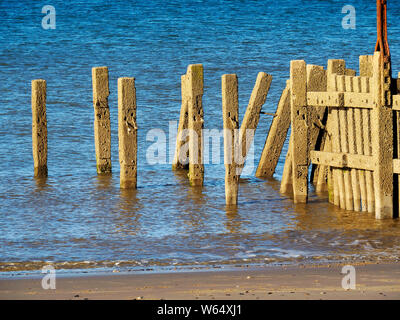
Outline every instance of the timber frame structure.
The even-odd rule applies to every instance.
[[[317,66],[307,66],[303,60],[291,61],[289,86],[290,94],[291,134],[280,191],[285,192],[292,190],[295,203],[306,203],[308,198],[309,164],[313,164],[310,180],[315,184],[317,191],[327,190],[330,202],[346,210],[375,212],[376,219],[392,218],[397,217],[399,209],[400,139],[399,133],[400,123],[400,103],[399,80],[388,77],[387,65],[382,57],[382,53],[378,51],[372,56],[360,56],[360,76],[356,76],[354,70],[346,69],[345,60],[329,60],[327,70]]]

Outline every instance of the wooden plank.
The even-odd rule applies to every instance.
[[[286,139],[288,130],[290,126],[290,85],[288,80],[285,88],[283,91],[278,104],[276,115],[273,119],[269,130],[258,166],[256,172],[256,177],[272,177],[279,159],[284,143]]]
[[[290,65],[290,79],[291,101],[292,144],[292,178],[294,202],[297,203],[306,203],[308,199],[308,151],[309,129],[309,119],[307,107],[307,88],[306,86],[307,82],[306,63],[302,60],[293,60]]]
[[[135,189],[137,186],[137,133],[136,110],[136,99],[135,78],[118,78],[118,126],[119,148],[120,176],[120,187],[127,189]]]
[[[316,167],[315,172],[312,172],[313,178],[315,184],[315,188],[317,193],[325,191],[328,191],[329,199],[330,202],[333,203],[334,197],[334,192],[332,183],[334,179],[328,179],[329,176],[331,176],[331,170],[329,166],[321,165],[312,167]],[[326,107],[322,106],[321,109],[326,110],[325,112],[328,112],[325,127],[324,133],[322,137],[321,145],[319,147],[320,150],[331,151],[332,146],[331,141],[330,134],[329,134],[331,126],[330,121],[331,123],[331,117],[329,117],[330,112]],[[324,90],[321,90],[326,92],[328,88],[328,75],[326,71],[325,76],[326,80],[324,84]]]
[[[339,137],[340,141],[340,150],[345,153],[348,153],[348,132],[347,113],[347,109],[343,108],[339,108],[339,127],[340,133]],[[353,203],[353,194],[352,189],[351,178],[349,170],[345,169],[342,170],[343,174],[345,191],[345,210],[354,210]],[[337,78],[338,90],[342,92],[346,92],[345,79],[345,75],[338,75]]]
[[[312,162],[316,164],[327,165],[338,168],[350,168],[366,170],[373,171],[374,169],[373,157],[364,155],[344,153],[345,152],[336,153],[338,152],[313,151],[311,151],[310,156]]]
[[[334,182],[334,193],[335,197],[334,200],[334,204],[341,207],[341,208],[345,209],[345,194],[344,179],[343,174],[341,170],[334,167],[332,170]],[[333,109],[331,114],[332,120],[332,152],[339,153],[341,152],[340,138],[339,123],[339,113],[337,109]]]
[[[345,61],[338,59],[328,59],[327,76],[328,81],[327,86],[327,92],[335,92],[339,91],[337,81],[337,75],[344,75],[345,71]],[[345,200],[344,179],[343,174],[341,170],[336,168],[332,168],[332,174],[334,194],[334,204],[341,207],[341,208],[345,208]],[[333,108],[330,110],[331,124],[331,129],[332,151],[337,153],[341,152],[340,137],[339,117],[339,113],[338,108]]]
[[[235,161],[235,132],[239,127],[239,114],[238,91],[238,79],[236,74],[226,74],[222,76],[222,107],[223,117],[224,139],[224,153],[225,175],[225,197],[227,205],[236,205],[238,201],[238,195],[239,177],[236,171],[237,167]]]
[[[372,155],[371,140],[371,121],[370,112],[366,109],[365,112],[362,112],[363,132],[364,154],[367,155]],[[367,193],[367,212],[374,212],[375,208],[374,184],[373,181],[373,172],[365,172],[366,185]]]
[[[31,98],[32,120],[32,147],[34,166],[34,177],[47,177],[48,173],[47,162],[47,128],[46,105],[46,81],[41,79],[32,80],[31,85]]]
[[[188,65],[187,75],[188,103],[188,113],[189,121],[188,119],[189,139],[189,181],[192,186],[202,186],[204,178],[204,169],[202,149],[203,141],[203,135],[202,133],[204,125],[202,100],[203,92],[203,65],[200,64]]]
[[[372,109],[376,104],[373,98],[372,94],[345,92],[307,92],[307,101],[308,105],[316,107],[332,107],[355,108]]]
[[[188,169],[189,165],[188,161],[189,157],[188,148],[184,149],[188,144],[188,137],[187,133],[188,125],[188,101],[187,78],[186,74],[181,76],[181,99],[182,101],[177,135],[175,152],[172,167],[173,170],[180,169]]]
[[[246,158],[254,137],[254,133],[258,125],[261,109],[266,100],[272,80],[272,76],[264,72],[260,72],[257,77],[256,82],[251,95],[239,132],[239,140],[241,147],[241,153],[237,151],[236,158],[236,162],[238,166],[239,176],[244,166],[245,160]]]
[[[309,150],[319,150],[323,145],[322,137],[324,136],[324,131],[321,127],[322,123],[324,119],[326,108],[317,108],[312,106],[308,106],[309,118],[310,125],[309,142]],[[307,65],[307,91],[321,92],[325,92],[327,87],[327,80],[326,71],[322,66],[312,65]],[[310,181],[314,183],[315,177],[318,173],[318,166],[312,165],[311,173],[310,177]]]
[[[386,97],[384,74],[384,67],[380,52],[375,52],[373,58],[373,71],[372,86],[374,95],[378,105],[371,111],[371,118],[372,130],[375,134],[372,135],[372,148],[376,166],[374,173],[375,207],[375,215],[376,219],[382,219],[393,218],[393,129],[393,112],[389,105],[385,105]]]
[[[355,151],[357,154],[364,155],[363,134],[362,112],[359,108],[355,108],[354,111],[355,135]],[[364,170],[357,170],[360,190],[361,204],[361,211],[367,211],[367,192],[365,178],[365,174]],[[356,92],[361,92],[361,77],[353,77],[353,90]]]
[[[356,126],[355,121],[355,108],[348,108],[347,111],[347,118],[348,124],[347,122],[348,132],[348,152],[351,154],[357,154],[357,149],[355,131],[356,131],[355,126]],[[358,175],[358,171],[352,168],[350,172],[351,177],[351,181],[353,196],[353,207],[355,211],[360,211],[361,205],[361,195],[359,179]],[[356,77],[350,76],[345,76],[346,91],[354,92],[353,79]]]
[[[370,78],[373,74],[372,70],[372,56],[360,56],[359,59],[360,68],[361,84],[361,93],[370,93]],[[372,155],[371,140],[371,123],[370,110],[362,110],[363,135],[364,153],[366,155]],[[374,212],[375,208],[375,197],[374,192],[373,173],[365,170],[365,177],[367,193],[367,212]]]

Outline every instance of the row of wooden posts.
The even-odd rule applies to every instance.
[[[202,64],[194,64],[188,66],[186,74],[181,77],[182,103],[179,122],[174,160],[172,166],[174,170],[187,169],[189,181],[192,186],[202,186],[204,178],[202,131],[204,127],[203,108],[202,101],[204,82],[204,73]],[[137,134],[135,78],[118,78],[118,128],[120,172],[120,188],[137,188]],[[110,112],[108,100],[109,92],[108,67],[94,67],[92,71],[93,103],[94,109],[94,130],[97,170],[98,174],[111,173],[112,169],[111,158],[111,137]],[[34,169],[34,175],[38,177],[47,176],[47,131],[46,108],[46,80],[32,80],[32,134]],[[258,124],[262,107],[266,100],[272,79],[271,75],[259,72],[240,130],[239,138],[240,142],[235,147],[241,149],[244,160],[252,142],[246,135],[246,130],[255,130]],[[232,137],[236,135],[234,131],[239,129],[238,80],[236,75],[222,75],[222,99],[223,121],[225,132],[232,132]],[[225,135],[224,144],[225,156],[231,159],[226,165],[226,204],[237,204],[239,178],[243,163],[239,164],[235,163],[234,156],[235,149],[234,142]],[[188,135],[183,137],[184,130],[188,130]],[[184,148],[186,143],[189,148]]]
[[[136,113],[136,99],[135,78],[122,77],[118,79],[118,126],[119,148],[120,176],[120,184],[121,188],[137,188],[137,136]],[[92,71],[93,101],[94,111],[94,129],[97,172],[97,174],[111,173],[112,169],[111,158],[111,138],[110,111],[108,102],[109,92],[108,67],[94,67]],[[34,168],[34,175],[37,177],[43,177],[47,176],[47,131],[46,108],[46,80],[32,80],[32,136]]]
[[[374,212],[377,218],[393,218],[398,210],[400,162],[400,137],[398,133],[400,126],[400,96],[397,91],[400,86],[399,80],[388,77],[380,52],[376,52],[374,56],[360,56],[360,76],[356,76],[356,71],[346,68],[344,60],[328,60],[327,71],[322,66],[308,65],[303,60],[291,61],[290,75],[277,106],[256,172],[257,177],[272,178],[291,125],[291,134],[281,184],[281,193],[292,193],[295,203],[305,203],[308,199],[309,182],[313,183],[317,192],[328,191],[329,201],[343,209]],[[228,205],[237,205],[239,180],[243,164],[235,162],[235,152],[239,149],[244,160],[252,142],[253,136],[248,137],[245,131],[257,129],[262,107],[266,100],[272,79],[271,75],[260,71],[241,125],[239,127],[238,77],[234,74],[222,75],[222,111],[224,132],[225,198]],[[202,98],[204,85],[203,67],[200,63],[188,66],[186,74],[181,76],[181,89],[182,101],[173,166],[173,170],[188,170],[189,183],[193,186],[202,186],[204,178],[202,131],[204,127]],[[137,188],[137,138],[135,78],[118,78],[118,122],[120,177],[121,188]],[[97,170],[99,174],[111,172],[111,141],[108,76],[108,67],[97,67],[92,69],[93,100],[95,115],[94,127]],[[47,164],[46,81],[35,79],[32,83],[32,124],[33,152],[35,176],[47,176]],[[308,171],[312,163],[311,177]]]

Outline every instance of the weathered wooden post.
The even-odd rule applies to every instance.
[[[238,146],[235,142],[237,134],[235,134],[239,127],[239,116],[238,93],[238,80],[236,74],[227,74],[222,76],[222,105],[223,117],[224,139],[224,152],[225,174],[225,196],[227,205],[236,205],[238,201],[238,194],[239,176],[237,173],[237,166],[235,160],[235,151]]]
[[[307,123],[311,125],[308,129],[308,146],[307,157],[310,162],[310,150],[314,150],[317,144],[321,129],[321,126],[325,111],[325,107],[320,107],[316,108],[312,106],[307,106],[307,112],[308,118]],[[317,92],[326,91],[327,83],[327,79],[326,72],[322,66],[310,65],[306,65],[306,88],[307,92]],[[282,177],[280,192],[283,193],[287,193],[292,186],[292,154],[291,150],[293,147],[293,140],[291,135],[289,142],[289,146],[285,161],[284,169]],[[290,79],[288,83],[289,87],[288,89],[289,95],[289,120],[291,115],[290,106]],[[284,126],[283,122],[281,126]]]
[[[93,67],[92,72],[93,100],[95,118],[94,123],[95,143],[97,170],[97,174],[107,173],[111,172],[111,139],[110,116],[110,112],[108,102],[109,91],[108,74],[108,67]]]
[[[187,74],[181,76],[181,96],[182,102],[176,142],[175,154],[174,157],[172,167],[173,170],[180,169],[188,169],[188,164],[187,162],[188,158],[188,150],[184,150],[183,147],[187,142],[188,138],[187,132],[188,126],[188,99],[187,78]]]
[[[272,177],[279,159],[290,125],[290,85],[288,79],[286,86],[281,95],[276,112],[271,124],[256,172],[256,177]]]
[[[259,122],[261,109],[266,100],[272,80],[272,76],[264,72],[259,72],[257,77],[256,82],[251,95],[239,132],[239,139],[240,147],[236,153],[236,161],[238,165],[239,176],[242,170],[246,158],[254,137],[254,132],[257,127]],[[241,150],[241,155],[240,152],[240,148]]]
[[[31,95],[32,119],[32,146],[34,165],[34,177],[47,177],[48,172],[47,163],[47,129],[46,106],[46,81],[41,79],[36,80],[32,80],[31,87],[32,92]]]
[[[187,75],[188,105],[188,110],[189,148],[189,181],[192,186],[202,186],[204,177],[203,150],[202,151],[203,143],[203,129],[204,125],[202,100],[203,90],[203,65],[201,64],[188,65]]]
[[[292,162],[292,174],[294,203],[306,203],[308,199],[308,168],[309,158],[308,154],[309,128],[309,117],[307,107],[307,82],[306,63],[302,60],[293,60],[290,65],[290,80],[291,102],[292,144],[291,148]]]
[[[282,176],[280,190],[281,193],[288,193],[291,189],[292,191],[292,148],[293,142],[292,133],[289,138],[289,142],[288,149],[286,154],[285,161]]]
[[[371,125],[372,133],[372,144],[373,156],[376,164],[374,172],[375,208],[375,218],[380,219],[393,218],[393,117],[391,105],[387,93],[390,89],[390,84],[383,80],[387,77],[382,59],[381,58],[381,52],[375,52],[373,58],[373,75],[372,82],[373,93],[376,104],[371,113]]]
[[[120,188],[133,189],[137,187],[137,135],[136,112],[136,99],[135,78],[118,78],[118,125],[119,147],[120,175]]]

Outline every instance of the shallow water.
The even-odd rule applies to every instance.
[[[398,221],[375,221],[373,214],[347,212],[329,205],[325,195],[311,194],[309,205],[295,206],[290,199],[279,193],[279,180],[282,173],[284,157],[280,159],[274,179],[261,180],[254,177],[254,170],[242,178],[239,192],[240,204],[236,210],[224,207],[224,168],[221,151],[219,164],[207,164],[205,168],[205,184],[202,189],[190,188],[184,173],[172,172],[170,164],[149,165],[146,161],[146,150],[154,143],[145,139],[150,129],[159,128],[168,133],[170,121],[178,121],[180,108],[180,75],[185,73],[188,63],[203,63],[205,72],[204,112],[206,129],[222,129],[221,94],[220,77],[226,73],[238,73],[240,112],[242,118],[258,72],[263,71],[274,75],[264,112],[274,112],[289,72],[290,60],[305,59],[307,63],[325,65],[329,58],[345,58],[349,68],[358,69],[358,55],[372,53],[375,43],[375,5],[367,1],[353,1],[356,11],[356,31],[341,28],[343,1],[187,1],[183,4],[178,1],[51,1],[57,12],[55,30],[42,30],[41,2],[21,2],[0,0],[0,164],[0,271],[17,272],[40,269],[47,260],[54,263],[57,269],[93,268],[135,270],[160,267],[261,265],[275,263],[398,259],[400,246],[400,225]],[[132,76],[136,78],[139,135],[138,174],[138,190],[130,192],[119,190],[117,115],[117,77]],[[91,67],[103,65],[109,66],[113,176],[97,177],[94,148]],[[31,141],[30,80],[39,78],[47,79],[48,155],[49,177],[45,180],[34,180]],[[394,75],[399,71],[397,60],[400,56],[399,25],[394,23],[400,14],[400,5],[394,1],[389,6],[389,36]],[[263,115],[255,135],[254,158],[257,165],[271,120],[271,116]]]

